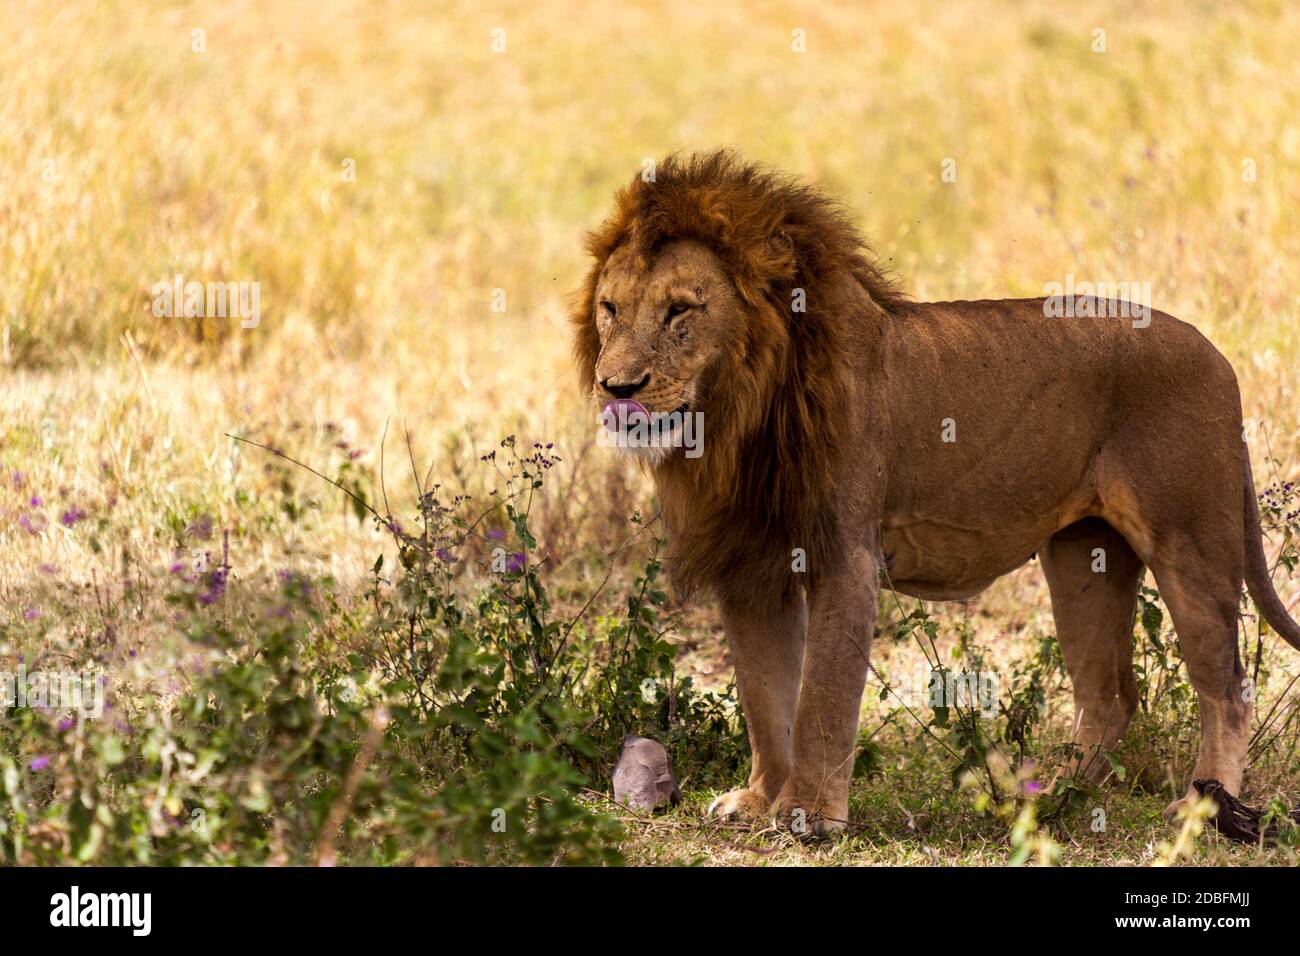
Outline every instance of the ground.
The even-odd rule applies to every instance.
[[[412,464],[450,486],[484,487],[472,465],[505,434],[555,445],[560,456],[536,515],[539,543],[558,602],[576,606],[608,573],[625,585],[635,568],[615,557],[633,512],[656,510],[647,478],[600,447],[569,358],[567,303],[585,268],[581,235],[604,215],[612,192],[651,159],[675,150],[726,145],[821,183],[845,200],[882,259],[918,299],[1042,296],[1048,283],[1113,281],[1149,289],[1149,304],[1195,323],[1237,368],[1259,487],[1300,475],[1300,244],[1299,9],[1270,1],[1204,10],[1093,0],[1062,10],[986,0],[963,5],[749,4],[424,4],[408,0],[146,5],[122,1],[79,6],[21,4],[0,47],[0,324],[0,549],[0,652],[58,656],[61,647],[104,642],[103,664],[120,686],[168,691],[193,656],[164,600],[174,568],[230,558],[233,600],[287,568],[331,576],[356,599],[385,540],[326,485],[229,436],[268,443],[396,505],[412,498]],[[1009,822],[976,809],[974,791],[952,786],[950,756],[880,692],[873,675],[862,726],[879,747],[878,772],[855,782],[853,835],[839,843],[806,845],[773,834],[701,825],[707,801],[739,780],[683,780],[684,806],[650,823],[628,823],[624,850],[632,862],[996,864],[1010,859]],[[1144,768],[1047,827],[1066,864],[1150,864],[1176,835],[1160,818],[1164,776],[1188,773],[1196,742],[1186,720],[1137,733],[1128,762]],[[1053,632],[1042,576],[1032,563],[970,604],[929,606],[949,661],[964,634],[1007,674]],[[1294,680],[1300,657],[1267,634],[1256,724],[1277,733],[1257,748],[1247,799],[1300,798]],[[155,316],[156,284],[184,280],[259,283],[256,326],[230,319]],[[679,608],[680,667],[710,686],[726,686],[730,673],[711,607]],[[1195,863],[1295,862],[1293,851],[1239,848],[1207,834],[1185,856]],[[1069,740],[1069,682],[1051,679],[1042,745]],[[876,663],[897,674],[916,668],[916,643],[879,638]],[[1280,568],[1274,580],[1293,610],[1300,581]],[[1246,620],[1242,640],[1253,663],[1257,629]],[[1104,830],[1089,827],[1097,804],[1107,810]]]

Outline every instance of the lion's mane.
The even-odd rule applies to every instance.
[[[697,459],[671,458],[654,472],[669,533],[668,569],[676,588],[685,595],[702,588],[751,603],[755,594],[778,600],[796,586],[791,570],[794,548],[804,549],[810,576],[836,558],[840,547],[831,517],[839,465],[842,415],[849,396],[845,352],[849,322],[861,321],[843,290],[852,282],[883,312],[897,307],[905,298],[878,266],[842,206],[819,191],[721,150],[686,157],[671,155],[656,166],[653,177],[639,175],[617,193],[612,215],[587,237],[587,250],[595,260],[574,303],[574,351],[585,388],[591,388],[600,345],[594,318],[594,298],[601,271],[612,251],[627,243],[644,268],[664,242],[692,238],[708,246],[726,267],[750,315],[745,340],[706,383],[704,455]],[[804,311],[795,311],[796,290],[802,290]]]

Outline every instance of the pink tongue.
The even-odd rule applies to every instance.
[[[600,418],[607,429],[613,431],[619,431],[638,421],[634,416],[638,415],[642,416],[642,420],[648,422],[650,418],[649,412],[641,403],[633,399],[614,399],[605,404]]]

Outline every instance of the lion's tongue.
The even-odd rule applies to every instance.
[[[650,415],[646,408],[639,402],[633,399],[616,399],[608,402],[604,405],[601,418],[606,428],[612,431],[620,431],[633,423],[635,415],[640,415],[644,421],[649,421]]]

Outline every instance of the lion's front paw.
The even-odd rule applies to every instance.
[[[750,821],[759,821],[766,818],[771,802],[758,792],[747,788],[743,788],[728,792],[716,798],[709,806],[707,814],[724,819],[738,818]]]
[[[771,812],[777,823],[797,837],[830,836],[843,832],[846,828],[848,820],[847,807],[836,808],[824,802],[800,799],[796,796],[783,795],[773,804]]]

